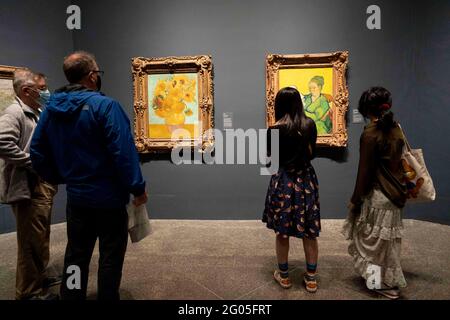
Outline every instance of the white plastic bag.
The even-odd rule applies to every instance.
[[[141,205],[142,206],[136,207],[132,202],[127,206],[128,218],[128,230],[132,243],[138,242],[148,236],[151,232],[151,228],[147,211],[145,204]]]

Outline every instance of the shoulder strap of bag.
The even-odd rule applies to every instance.
[[[412,149],[404,132],[404,131],[401,126],[400,123],[397,123],[402,133],[406,146],[409,151],[413,150]]]

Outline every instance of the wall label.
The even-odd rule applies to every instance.
[[[352,122],[355,123],[363,123],[364,121],[364,119],[360,112],[356,109],[353,109],[352,112]]]
[[[223,114],[223,128],[225,129],[229,129],[233,128],[233,112],[226,112],[224,113]]]

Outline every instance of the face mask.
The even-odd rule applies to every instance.
[[[44,108],[46,104],[49,100],[51,95],[50,91],[47,89],[45,90],[34,90],[38,92],[39,92],[39,96],[36,100],[36,102],[42,107],[40,108]]]
[[[47,89],[45,90],[40,90],[39,92],[39,96],[38,103],[42,106],[40,107],[45,107],[45,106],[49,100],[51,95],[50,91]]]

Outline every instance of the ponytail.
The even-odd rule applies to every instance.
[[[395,125],[394,119],[394,115],[392,111],[388,111],[383,113],[377,122],[377,128],[378,128],[384,132],[389,132]]]

